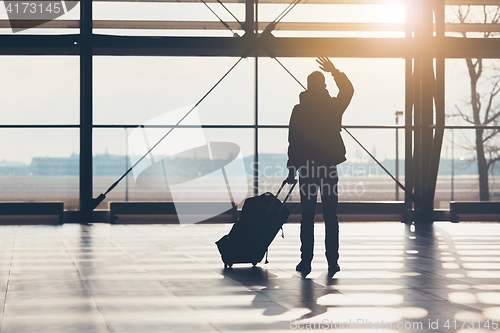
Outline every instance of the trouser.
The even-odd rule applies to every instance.
[[[302,172],[299,174],[300,194],[302,213],[300,232],[301,246],[301,259],[304,261],[312,261],[314,250],[314,220],[316,211],[317,197],[318,193],[321,192],[323,215],[325,226],[325,242],[326,256],[329,266],[334,266],[337,262],[339,255],[338,251],[339,247],[339,230],[337,213],[338,197],[338,192],[337,188],[338,180],[338,176],[336,170],[320,177],[312,177]]]

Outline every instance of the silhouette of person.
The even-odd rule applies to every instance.
[[[339,233],[337,213],[338,195],[337,186],[338,182],[337,165],[345,161],[345,147],[340,133],[341,129],[342,116],[349,104],[354,93],[354,89],[350,81],[345,74],[339,71],[328,58],[320,57],[317,60],[321,70],[331,73],[339,89],[338,97],[331,97],[326,87],[324,75],[318,71],[312,72],[307,79],[307,90],[300,93],[300,103],[293,108],[289,125],[289,142],[287,167],[289,171],[287,182],[292,184],[298,171],[299,177],[300,197],[302,213],[300,231],[301,249],[301,260],[296,267],[296,271],[301,272],[304,277],[310,272],[314,249],[314,222],[318,192],[321,192],[326,235],[325,240],[326,256],[328,264],[328,277],[330,278],[341,269],[338,263]]]

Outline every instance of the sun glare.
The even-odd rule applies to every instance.
[[[377,17],[379,22],[386,23],[405,23],[405,6],[396,4],[388,4],[384,5],[377,6],[375,13]]]

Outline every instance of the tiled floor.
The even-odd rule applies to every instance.
[[[322,250],[323,228],[318,222],[316,230],[316,255],[311,274],[304,280],[293,271],[298,259],[298,224],[285,224],[285,238],[277,237],[269,250],[269,264],[252,268],[248,265],[234,265],[234,269],[224,270],[214,242],[231,228],[228,224],[209,225],[201,224],[182,227],[175,225],[121,225],[7,226],[0,227],[0,291],[3,296],[0,333],[58,332],[257,332],[322,331],[357,332],[500,332],[500,300],[500,224],[465,224],[435,223],[433,227],[414,229],[399,223],[341,224],[341,270],[331,281],[326,278],[326,264]]]

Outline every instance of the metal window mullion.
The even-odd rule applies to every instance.
[[[411,215],[413,207],[411,198],[408,192],[413,193],[414,182],[413,175],[413,107],[414,103],[413,88],[413,83],[414,79],[413,70],[414,54],[412,51],[415,44],[415,39],[413,38],[414,24],[414,10],[413,12],[414,3],[410,1],[407,1],[406,6],[406,29],[407,51],[405,62],[405,132],[405,148],[404,152],[405,156],[405,186],[408,190],[405,194],[405,207],[410,216],[406,216],[404,222],[409,223],[413,222],[413,217]]]
[[[254,189],[253,194],[254,196],[258,196],[259,192],[259,107],[258,81],[259,79],[258,70],[259,50],[255,50],[255,86],[254,90],[255,104],[255,112],[254,147],[254,154],[253,175],[254,179],[253,184]],[[256,30],[252,31],[256,35],[258,32],[258,0],[254,0],[253,6],[253,15],[252,20],[253,22],[252,27]],[[247,11],[247,25],[249,18],[249,11]]]
[[[92,134],[93,128],[93,110],[92,105],[93,101],[92,88],[93,61],[92,28],[92,0],[86,0],[80,2],[80,39],[79,43],[80,49],[80,159],[79,190],[80,212],[80,223],[86,223],[91,222],[92,216],[92,199],[93,193],[92,179],[93,175],[92,150],[93,138]]]
[[[258,50],[255,57],[255,87],[254,91],[255,101],[254,100],[255,106],[255,118],[254,141],[254,154],[253,175],[254,179],[253,184],[254,190],[252,195],[257,196],[259,193],[259,134],[259,118],[258,101],[259,103],[258,94]]]

